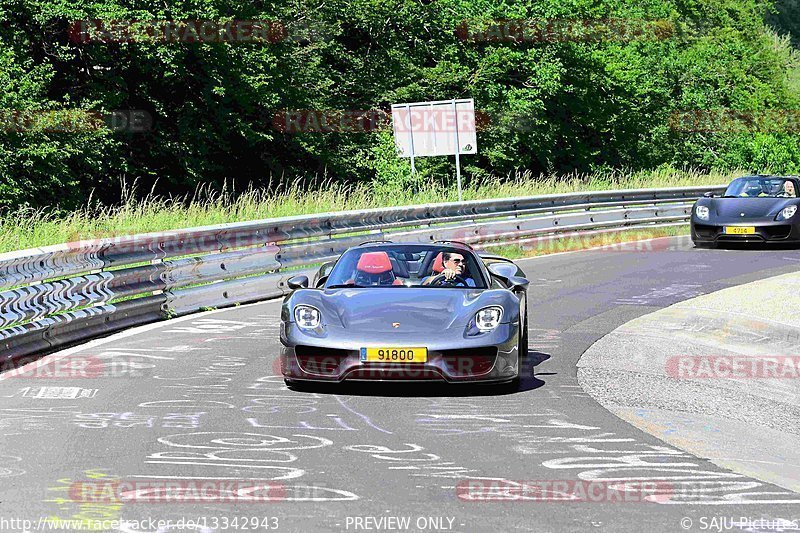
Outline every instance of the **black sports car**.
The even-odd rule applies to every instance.
[[[281,320],[281,369],[287,384],[298,387],[304,382],[379,381],[383,380],[509,383],[509,388],[517,388],[520,375],[520,363],[527,351],[526,277],[517,265],[502,257],[479,254],[466,245],[452,242],[421,244],[379,242],[360,245],[347,250],[336,261],[322,265],[312,286],[306,276],[297,276],[288,281],[294,291],[284,299]]]
[[[800,183],[797,177],[759,176],[748,176],[733,180],[722,196],[718,197],[708,193],[693,205],[691,220],[691,237],[697,247],[713,247],[721,243],[775,243],[800,242],[800,214],[798,214]]]

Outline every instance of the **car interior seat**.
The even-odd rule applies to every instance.
[[[356,285],[366,286],[389,285],[398,285],[402,283],[394,274],[391,260],[386,252],[381,251],[379,252],[366,252],[361,255],[358,261],[355,274],[352,279]]]
[[[394,257],[390,257],[390,261],[392,266],[392,270],[396,277],[401,278],[409,278],[410,274],[408,266],[405,260],[396,258]]]

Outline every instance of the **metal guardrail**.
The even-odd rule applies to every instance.
[[[211,307],[221,307],[282,296],[288,292],[286,281],[301,268],[335,258],[350,246],[372,239],[388,239],[398,242],[430,242],[438,240],[457,240],[481,246],[570,232],[620,228],[640,228],[687,221],[693,200],[707,191],[720,192],[724,186],[590,192],[437,204],[306,215],[83,241],[0,254],[0,361],[40,353],[117,330]]]

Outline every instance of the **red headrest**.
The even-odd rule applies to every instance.
[[[444,271],[443,258],[443,254],[441,251],[435,258],[432,265],[432,271],[434,274],[438,274]]]
[[[361,255],[356,268],[358,271],[371,274],[380,274],[392,270],[391,262],[387,253],[385,252],[366,252]]]

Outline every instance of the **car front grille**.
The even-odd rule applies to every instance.
[[[442,359],[447,369],[448,374],[454,377],[470,377],[479,376],[488,373],[494,365],[497,355],[497,347],[481,347],[476,348],[449,350],[441,351]]]
[[[764,232],[768,239],[784,239],[788,237],[791,231],[791,226],[785,225],[779,226],[768,226],[761,228]]]
[[[787,225],[761,226],[756,226],[758,233],[754,234],[740,235],[730,235],[723,233],[723,226],[711,226],[695,224],[694,228],[697,236],[702,239],[711,239],[718,238],[719,240],[735,242],[746,240],[777,240],[786,239],[791,234],[791,226]]]
[[[295,349],[295,354],[300,368],[305,372],[320,375],[325,375],[334,376],[338,374],[341,363],[350,355],[356,353],[345,350],[298,345]]]
[[[712,239],[717,235],[718,227],[699,224],[695,224],[694,227],[696,233],[698,237],[705,239]]]
[[[347,374],[347,380],[387,380],[410,381],[427,381],[434,380],[438,381],[442,380],[442,376],[434,370],[420,367],[422,365],[407,365],[402,367],[394,366],[388,368],[376,365],[357,368]]]

